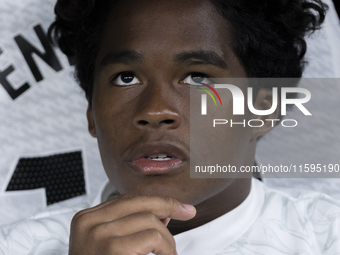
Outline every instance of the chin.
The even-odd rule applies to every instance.
[[[182,192],[183,188],[177,186],[173,184],[165,185],[164,183],[158,182],[154,182],[152,183],[145,184],[145,183],[136,186],[130,187],[132,186],[126,187],[122,190],[124,192],[118,192],[121,194],[131,194],[139,196],[155,196],[168,197],[176,199],[180,201],[180,202],[187,203],[192,202],[190,198],[187,197],[187,193]]]

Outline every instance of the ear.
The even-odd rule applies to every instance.
[[[92,109],[93,108],[89,105],[88,104],[87,112],[88,128],[90,134],[95,138],[96,138],[96,130],[94,120]]]
[[[278,119],[279,113],[279,100],[277,100],[277,105],[276,109],[273,113],[266,115],[258,115],[252,114],[252,119],[262,120],[264,124],[263,126],[259,127],[253,127],[252,130],[252,138],[254,139],[264,135],[273,129],[278,122],[280,120]],[[267,110],[271,108],[273,100],[272,89],[263,88],[259,90],[259,91],[254,104],[254,108],[258,110]]]

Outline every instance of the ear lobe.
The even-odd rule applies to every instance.
[[[256,127],[252,127],[252,138],[257,138],[264,135],[273,129],[278,122],[279,120],[279,106],[277,105],[276,109],[274,112],[267,115],[258,115],[252,114],[252,119],[260,120],[264,123],[263,126]],[[272,90],[264,88],[263,88],[259,90],[259,91],[254,104],[254,108],[258,110],[267,110],[271,108],[272,107],[273,99]],[[254,126],[259,124],[257,122]]]
[[[90,134],[95,138],[96,138],[96,131],[93,115],[92,109],[90,105],[88,105],[87,112],[88,128]]]

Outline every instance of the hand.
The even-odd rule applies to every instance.
[[[151,196],[143,196],[121,195],[95,207],[78,212],[74,217],[71,224],[69,255],[146,255],[151,252],[157,255],[173,255],[177,254],[175,241],[173,237],[166,226],[171,219],[181,220],[185,221],[194,217],[196,213],[195,207],[189,205],[183,204],[176,200],[171,198]]]

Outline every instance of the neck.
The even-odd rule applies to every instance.
[[[171,220],[167,227],[173,236],[174,235],[196,228],[209,222],[227,213],[235,208],[241,204],[245,200],[248,195],[250,191],[251,185],[251,178],[243,178],[239,179],[236,179],[225,189],[221,192],[210,198],[196,205],[195,205],[197,212],[196,216],[192,219],[184,222],[176,220]]]

